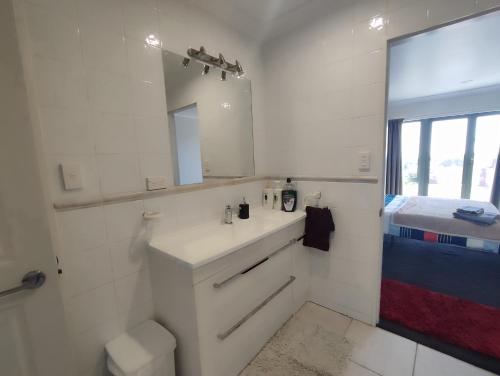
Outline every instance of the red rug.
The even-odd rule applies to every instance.
[[[386,279],[382,280],[381,302],[381,317],[402,325],[410,329],[439,339],[446,342],[498,358],[500,358],[500,309],[490,307],[439,293],[434,292],[393,280]],[[499,293],[497,290],[491,293]]]

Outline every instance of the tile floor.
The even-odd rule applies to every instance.
[[[341,373],[332,373],[324,369],[317,375],[351,376],[493,376],[493,374],[399,336],[376,327],[372,327],[312,303],[306,303],[295,316],[310,323],[314,323],[326,330],[344,338],[353,346],[345,366]],[[282,375],[277,369],[276,372],[265,372],[266,376]],[[266,351],[267,344],[259,355]],[[250,369],[255,360],[246,369]]]

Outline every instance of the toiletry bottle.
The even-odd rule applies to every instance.
[[[273,192],[273,209],[276,210],[282,210],[282,195],[283,189],[281,185],[281,181],[274,181],[273,184],[274,185]]]
[[[271,184],[269,181],[263,191],[262,200],[262,204],[263,208],[268,209],[273,209],[273,202],[274,198],[273,189],[270,185]]]
[[[232,224],[232,209],[230,205],[226,205],[225,209],[224,222],[226,224]]]
[[[249,204],[247,203],[246,202],[244,197],[243,200],[241,204],[239,206],[239,218],[242,219],[248,219],[249,217]]]
[[[291,182],[291,178],[287,178],[287,180],[282,192],[282,210],[286,212],[293,212],[296,210],[297,202],[297,190],[294,183]]]

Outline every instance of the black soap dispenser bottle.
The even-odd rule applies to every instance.
[[[246,202],[244,197],[243,200],[241,204],[239,206],[239,215],[238,215],[240,219],[248,219],[249,217],[249,204],[247,203]]]
[[[292,183],[291,178],[287,178],[286,183],[283,189],[282,194],[282,210],[286,212],[293,212],[296,210],[297,204],[297,190],[294,183]]]

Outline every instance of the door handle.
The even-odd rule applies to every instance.
[[[16,287],[2,291],[0,291],[0,297],[4,297],[24,290],[28,290],[40,288],[44,283],[46,279],[46,275],[41,271],[31,271],[26,273],[23,278],[20,285]]]

